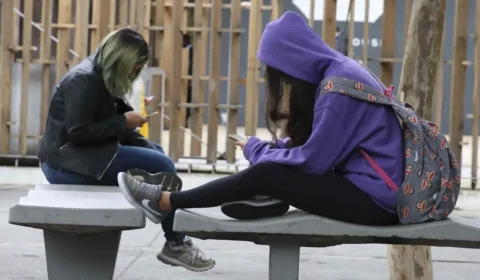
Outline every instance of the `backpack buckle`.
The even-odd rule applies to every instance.
[[[392,85],[390,85],[384,92],[384,96],[391,100],[392,99],[393,89],[394,91],[394,86]]]

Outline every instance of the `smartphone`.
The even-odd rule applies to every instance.
[[[232,133],[228,135],[229,137],[230,138],[235,141],[245,141],[243,142],[247,141],[247,138],[246,138],[235,133]]]
[[[153,116],[159,114],[159,111],[156,111],[152,113],[145,116],[148,120],[151,116]]]

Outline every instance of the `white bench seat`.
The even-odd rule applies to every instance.
[[[78,280],[82,279],[97,280],[112,279],[122,231],[145,228],[145,217],[144,212],[134,208],[123,196],[118,187],[63,185],[37,185],[34,190],[30,190],[26,196],[20,198],[18,203],[10,208],[9,215],[9,223],[22,226],[43,229],[47,261],[48,276],[50,280]]]

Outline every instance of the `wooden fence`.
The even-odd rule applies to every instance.
[[[45,123],[50,97],[55,85],[49,78],[54,72],[57,81],[74,65],[87,56],[107,33],[118,28],[128,26],[136,29],[143,34],[151,46],[153,58],[150,62],[150,67],[159,67],[166,72],[166,88],[162,88],[161,78],[155,75],[152,80],[152,92],[159,107],[165,109],[168,134],[160,130],[160,118],[153,118],[150,124],[152,141],[161,142],[161,135],[168,135],[168,151],[175,162],[184,155],[184,140],[190,138],[189,156],[203,156],[207,163],[216,163],[218,155],[218,135],[220,119],[219,110],[227,110],[226,133],[237,131],[238,111],[245,110],[245,134],[254,135],[257,131],[259,84],[264,82],[260,75],[260,63],[255,57],[264,22],[263,17],[269,12],[269,19],[276,19],[282,12],[282,0],[254,0],[248,1],[232,0],[225,3],[221,0],[84,0],[1,0],[0,83],[0,156],[27,157],[27,141],[38,141],[45,130]],[[450,119],[450,134],[453,149],[461,161],[461,142],[465,115],[463,105],[466,67],[474,64],[467,60],[467,26],[469,1],[455,1],[455,22],[447,24],[455,27],[455,38],[453,60],[443,62],[452,64],[452,83]],[[385,84],[393,84],[393,65],[402,62],[402,58],[395,57],[395,37],[400,35],[405,42],[406,35],[395,34],[396,18],[396,0],[384,0],[381,53],[381,58],[368,57],[368,44],[364,43],[362,54],[354,54],[352,44],[349,44],[349,55],[364,63],[375,61],[381,65],[380,77]],[[40,114],[33,116],[28,111],[31,67],[34,63],[42,66]],[[331,46],[335,45],[336,20],[335,13],[337,0],[325,0],[322,33],[324,40]],[[18,135],[12,135],[11,100],[14,95],[21,95],[20,126]],[[248,31],[247,72],[246,77],[240,77],[240,37]],[[222,76],[220,67],[222,57],[220,53],[223,35],[229,37],[228,76]],[[193,48],[192,73],[188,74],[188,50],[182,48],[182,33],[190,36]],[[21,64],[21,88],[18,92],[12,89],[12,66],[15,62]],[[222,80],[228,82],[227,104],[219,104],[219,84]],[[436,91],[436,122],[440,124],[442,101],[442,89],[440,85]],[[235,150],[232,142],[225,137],[227,162],[235,163]],[[36,134],[27,133],[28,122],[33,118],[39,118],[41,124]],[[363,33],[363,42],[369,42],[368,11],[366,12]],[[221,12],[226,9],[230,10],[229,27],[223,28]],[[204,115],[207,119],[206,152],[202,150]],[[242,29],[242,14],[245,10],[249,12],[248,30]],[[190,129],[183,129],[187,107],[191,110]],[[354,20],[349,20],[348,35],[351,43],[354,36]],[[239,104],[239,86],[245,86],[245,104]],[[316,1],[310,0],[309,24],[313,26],[313,13]],[[192,89],[192,102],[186,103],[187,86],[190,82]],[[473,127],[478,128],[478,110],[473,110]],[[350,0],[350,19],[355,15],[355,0]],[[12,154],[10,148],[14,141],[18,141],[20,149]],[[404,25],[408,26],[411,8],[406,8]],[[166,95],[166,100],[160,103],[162,90]],[[413,0],[405,0],[406,7],[411,7]],[[365,0],[366,11],[373,2]],[[473,151],[477,151],[478,141],[474,141]],[[476,152],[472,163],[476,172]],[[474,140],[478,135],[478,129],[474,129]],[[476,85],[474,97],[479,93]],[[478,107],[477,97],[474,108]]]

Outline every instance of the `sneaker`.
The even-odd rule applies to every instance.
[[[127,169],[127,173],[132,176],[139,181],[144,182],[150,184],[159,185],[163,185],[164,182],[168,173],[161,172],[152,174],[142,169],[137,168],[133,168],[128,170]],[[177,191],[181,191],[182,187],[182,182],[180,179],[179,184],[181,185],[177,186]],[[163,191],[167,191],[166,189]]]
[[[241,220],[247,220],[264,218],[268,218],[280,216],[288,212],[289,205],[280,200],[276,199],[266,196],[257,196],[252,199],[248,200],[237,201],[226,203],[221,206],[221,211],[227,216],[234,219]]]
[[[157,224],[161,223],[168,214],[168,212],[163,212],[159,210],[158,205],[162,192],[162,191],[175,192],[181,189],[182,183],[181,179],[174,174],[167,173],[163,173],[162,184],[157,185],[139,181],[132,176],[124,172],[120,172],[117,177],[118,182],[121,191],[127,200],[136,208],[145,211],[146,216],[154,223]]]
[[[181,245],[173,244],[167,241],[164,246],[161,252],[157,255],[157,259],[163,263],[168,265],[175,266],[180,266],[192,271],[198,272],[207,271],[215,266],[215,260],[207,258],[204,254],[199,248],[195,246],[189,237],[185,237],[185,238]]]

